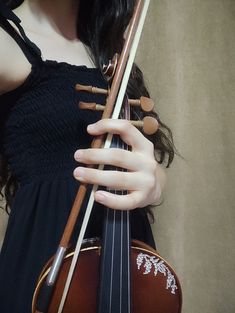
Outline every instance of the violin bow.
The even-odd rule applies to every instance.
[[[122,52],[119,58],[117,66],[106,102],[105,108],[101,119],[109,118],[118,119],[132,68],[143,28],[149,5],[150,0],[138,0],[130,23]],[[60,269],[69,245],[70,241],[79,213],[86,194],[88,184],[84,183],[81,183],[79,188],[64,231],[45,284],[39,296],[40,302],[43,309],[38,310],[34,313],[46,313],[54,287]],[[62,313],[68,292],[83,240],[94,202],[94,195],[99,185],[94,185],[90,195],[88,203],[76,246],[74,254],[69,271],[58,311],[58,313]],[[92,141],[92,148],[109,148],[112,140],[112,134],[108,134],[104,144],[103,136],[99,136]],[[100,164],[99,169],[102,170],[104,166]]]

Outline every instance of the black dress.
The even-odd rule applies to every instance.
[[[96,121],[101,117],[98,112],[80,110],[78,106],[79,101],[104,103],[104,97],[74,91],[74,85],[78,83],[106,88],[107,84],[98,69],[94,69],[83,66],[76,66],[61,62],[42,60],[40,51],[25,35],[21,28],[21,36],[11,27],[7,20],[11,19],[20,28],[19,19],[12,13],[1,6],[1,14],[0,24],[17,42],[32,66],[32,70],[25,82],[20,86],[12,91],[0,96],[1,153],[6,154],[11,169],[20,184],[14,200],[0,257],[0,313],[31,313],[31,301],[37,278],[43,266],[55,252],[78,188],[79,184],[73,177],[73,170],[77,165],[73,157],[75,151],[79,148],[89,147],[92,139],[88,134],[86,130],[87,125]],[[154,245],[151,229],[147,218],[143,210],[137,210],[131,213],[132,233],[133,237]],[[102,218],[102,208],[97,206],[93,210],[92,216],[86,233],[87,237],[99,236],[101,232]],[[77,232],[80,225],[78,220]]]

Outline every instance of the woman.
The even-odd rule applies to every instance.
[[[116,52],[120,52],[123,44],[123,35],[133,12],[135,0],[112,1],[108,0],[25,0],[22,4],[11,2],[9,7],[16,8],[13,14],[1,6],[0,51],[0,95],[1,127],[0,131],[1,145],[1,186],[11,211],[0,260],[0,292],[1,296],[0,313],[31,313],[31,301],[37,278],[44,264],[55,252],[80,182],[86,182],[107,187],[129,190],[128,195],[115,195],[103,190],[96,191],[95,199],[100,205],[95,207],[87,231],[86,237],[100,236],[103,205],[115,209],[124,209],[131,210],[132,236],[155,246],[147,216],[148,206],[159,201],[165,181],[165,173],[160,164],[164,161],[169,165],[174,156],[169,129],[162,123],[156,114],[160,127],[156,135],[147,138],[127,121],[100,120],[100,113],[80,110],[77,105],[79,101],[104,103],[105,97],[75,91],[73,86],[77,83],[107,88],[107,83],[99,70]],[[108,132],[120,134],[121,138],[132,147],[132,152],[113,149],[88,149],[93,136]],[[129,98],[137,98],[148,93],[144,85],[142,75],[138,68],[134,65],[128,87]],[[102,164],[101,163],[126,168],[129,172],[107,172],[86,168],[84,164]],[[142,118],[143,114],[137,109],[132,111],[133,118]],[[154,151],[159,158],[158,163],[155,159]],[[81,227],[78,220],[77,230]]]

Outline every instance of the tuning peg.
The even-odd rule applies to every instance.
[[[148,135],[153,135],[158,130],[159,126],[158,121],[154,118],[149,116],[145,116],[141,122],[140,120],[134,121],[130,121],[132,124],[133,125],[139,128],[142,128],[145,134]]]
[[[106,89],[104,89],[92,86],[88,86],[79,84],[76,84],[75,87],[76,91],[84,91],[89,92],[95,94],[101,94],[108,95],[109,91]]]
[[[152,111],[154,107],[154,103],[153,100],[147,97],[142,96],[140,99],[128,99],[128,103],[133,106],[140,106],[143,111],[148,112]]]
[[[149,116],[145,116],[142,121],[140,120],[130,120],[130,123],[136,127],[141,128],[142,128],[145,134],[150,135],[154,134],[158,129],[159,125],[157,120],[154,118]],[[104,111],[105,107],[105,106],[100,104],[94,103],[79,102],[79,108],[81,109],[85,109],[97,111]]]
[[[81,109],[85,109],[97,111],[104,111],[105,107],[105,106],[100,104],[94,103],[79,102],[79,108]]]
[[[145,116],[142,121],[140,120],[130,120],[130,123],[136,127],[141,128],[142,128],[145,134],[150,135],[154,134],[158,129],[159,125],[157,120],[154,118],[149,116]],[[81,109],[85,109],[97,111],[104,111],[105,107],[105,106],[100,104],[94,103],[79,102],[79,108]]]

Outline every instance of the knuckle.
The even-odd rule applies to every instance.
[[[122,120],[122,127],[125,132],[129,132],[134,126],[129,122],[131,121],[126,120]]]
[[[85,172],[84,177],[88,182],[93,183],[91,184],[99,183],[100,177],[97,172],[97,170],[93,169],[86,168]]]
[[[97,159],[97,155],[96,151],[92,151],[92,149],[88,149],[86,152],[85,156],[84,157],[87,162],[94,163]]]
[[[136,196],[135,198],[133,194],[131,197],[130,195],[129,204],[129,209],[132,210],[136,209],[138,206],[138,202]]]
[[[149,158],[146,163],[146,164],[148,167],[148,169],[150,172],[155,174],[157,169],[157,163],[155,159]]]
[[[115,149],[111,152],[113,152],[113,160],[117,162],[118,163],[120,163],[123,159],[123,150],[121,149],[117,149],[119,148]]]
[[[147,146],[149,151],[153,154],[154,154],[154,146],[153,142],[152,142],[149,140],[147,140]]]
[[[98,163],[97,162],[97,158],[100,158],[100,151],[98,152],[94,149],[86,149],[84,152],[83,157],[83,161],[84,161],[88,164]]]
[[[129,173],[128,172],[124,172],[120,170],[119,170],[117,171],[116,172],[116,177],[117,181],[116,183],[118,188],[125,190],[126,189],[126,185],[128,185],[129,179],[129,175],[128,175]]]
[[[146,181],[147,188],[151,191],[155,189],[156,187],[156,182],[157,184],[156,179],[157,178],[153,175],[148,175],[147,182]]]
[[[83,171],[83,179],[84,179],[86,180],[90,178],[90,174],[88,169],[86,168],[84,168]]]

